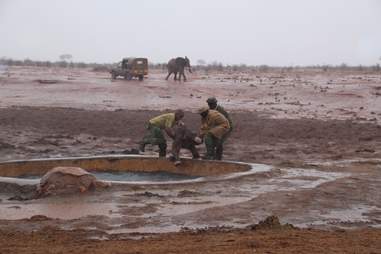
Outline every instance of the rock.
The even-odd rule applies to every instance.
[[[278,217],[271,215],[273,216],[268,216],[266,219],[261,221],[257,224],[252,225],[248,226],[249,229],[254,230],[264,230],[283,229],[295,229],[296,227],[291,224],[281,224]]]
[[[59,82],[58,80],[52,80],[42,79],[38,79],[35,81],[41,84],[55,84]]]
[[[49,171],[41,178],[40,183],[37,187],[37,196],[39,197],[44,196],[66,194],[82,193],[91,190],[98,188],[103,188],[111,186],[109,183],[97,180],[95,176],[83,169],[78,167],[56,167]]]
[[[35,215],[29,218],[31,219],[28,220],[33,221],[41,221],[52,220],[48,217],[43,215]]]

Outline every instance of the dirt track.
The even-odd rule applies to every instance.
[[[142,83],[119,80],[107,87],[104,73],[97,74],[80,71],[75,75],[57,69],[62,78],[69,76],[75,79],[44,87],[33,81],[38,77],[49,77],[49,71],[15,69],[10,77],[1,77],[1,97],[0,122],[0,150],[1,160],[122,153],[137,147],[137,143],[144,132],[143,125],[148,118],[159,113],[154,108],[161,110],[178,106],[180,100],[186,109],[193,110],[210,95],[217,92],[227,109],[231,111],[236,126],[233,134],[226,145],[225,159],[271,164],[276,168],[271,174],[247,178],[219,185],[200,185],[190,186],[206,196],[219,196],[220,191],[231,191],[230,195],[253,195],[248,200],[219,207],[213,207],[171,218],[171,223],[193,222],[200,225],[252,224],[271,214],[279,215],[281,221],[301,225],[313,225],[325,217],[326,222],[317,226],[323,228],[362,228],[368,226],[380,226],[381,210],[380,182],[381,128],[378,124],[380,99],[376,94],[381,83],[381,74],[330,74],[328,78],[323,73],[299,75],[300,82],[294,82],[295,88],[289,85],[276,87],[270,79],[280,79],[282,84],[294,79],[294,74],[280,78],[274,78],[279,74],[266,74],[261,83],[255,75],[250,77],[255,81],[237,81],[233,78],[220,81],[221,77],[233,77],[228,74],[220,74],[206,78],[193,76],[189,83],[179,85],[172,82],[159,81],[159,74]],[[128,245],[130,253],[206,252],[243,253],[296,253],[348,252],[363,253],[379,253],[381,234],[379,229],[358,229],[354,231],[284,230],[278,231],[212,230],[201,233],[189,233],[166,234],[139,241],[121,240],[122,235],[107,235],[110,241],[96,241],[87,239],[92,233],[79,230],[68,232],[59,230],[63,224],[82,226],[76,221],[50,221],[46,222],[22,221],[25,227],[41,226],[40,232],[32,233],[24,232],[20,227],[20,221],[1,221],[0,253],[12,251],[16,253],[44,253],[48,250],[55,253],[72,251],[98,253],[124,253]],[[288,183],[293,180],[300,184],[320,178],[316,176],[291,176],[283,182],[284,171],[301,168],[311,172],[319,170],[328,174],[351,174],[345,177],[334,178],[312,188],[290,189]],[[275,181],[283,189],[254,196],[252,186],[271,183]],[[126,91],[132,91],[132,97],[142,90],[150,89],[150,95],[161,95],[148,104],[140,98],[130,101]],[[109,226],[105,218],[89,218],[82,221],[83,226],[96,225],[98,231]],[[187,110],[185,122],[193,129],[198,129],[199,116]],[[273,92],[296,96],[301,105],[289,104]],[[141,210],[127,210],[136,216],[154,212],[161,207],[148,206]],[[237,103],[256,97],[255,111],[249,109],[254,105]],[[333,81],[328,85],[325,80],[319,89],[314,88],[322,77]],[[153,197],[139,196],[139,202],[148,204]],[[353,81],[359,81],[364,88],[358,91]],[[242,91],[239,95],[229,96],[230,91]],[[244,93],[248,88],[258,90],[252,94]],[[312,96],[313,90],[326,96]],[[319,90],[326,86],[330,86],[325,93]],[[153,188],[147,191],[160,193],[158,189]],[[164,200],[159,206],[171,205]],[[216,87],[226,89],[222,94]],[[145,106],[148,110],[134,110]],[[271,98],[273,105],[265,104]],[[277,108],[289,110],[287,114]],[[127,96],[127,102],[123,102],[123,96]],[[182,191],[174,188],[167,191]],[[340,103],[344,111],[337,108]],[[315,119],[303,118],[309,115]],[[348,99],[347,94],[355,94]],[[104,233],[94,233],[98,237]],[[342,91],[338,94],[331,91]],[[325,107],[314,107],[321,104]]]

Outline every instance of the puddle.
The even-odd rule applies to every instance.
[[[65,200],[59,199],[61,200],[55,202],[50,200],[48,200],[52,202],[40,203],[24,203],[18,202],[16,205],[7,203],[0,205],[0,220],[16,220],[29,218],[36,215],[43,215],[49,218],[53,219],[57,219],[70,220],[88,216],[100,216],[105,215],[109,217],[118,216],[114,211],[118,211],[117,210],[116,204],[111,202],[99,204],[100,203],[89,203],[84,200],[75,200],[71,198]]]
[[[338,209],[332,210],[326,213],[320,213],[313,216],[319,219],[312,221],[314,222],[295,224],[299,227],[320,226],[333,225],[344,228],[349,228],[354,226],[367,224],[373,227],[380,227],[381,225],[378,224],[381,219],[381,208],[376,206],[360,205],[345,209]],[[373,216],[372,215],[373,219],[368,216],[373,213],[380,214],[377,216]]]
[[[281,191],[297,191],[303,189],[313,189],[322,184],[352,175],[349,173],[320,171],[316,169],[290,168],[280,169],[280,173],[270,178],[259,178],[254,183],[252,180],[255,173],[271,171],[272,167],[268,165],[258,164],[253,164],[249,171],[211,177],[189,177],[182,175],[161,172],[151,173],[132,172],[116,173],[95,173],[96,177],[115,183],[143,185],[148,184],[137,191],[123,188],[114,192],[96,193],[96,195],[87,195],[75,197],[61,198],[57,197],[25,202],[11,201],[3,201],[0,205],[0,219],[12,220],[24,218],[29,218],[34,215],[44,215],[51,218],[57,218],[67,220],[76,219],[87,216],[104,216],[109,219],[99,219],[99,221],[108,224],[112,229],[105,232],[110,234],[131,233],[160,233],[180,231],[184,227],[195,228],[225,225],[233,227],[243,227],[253,223],[239,217],[227,218],[214,218],[202,219],[201,213],[215,209],[231,209],[236,204],[247,202],[263,194]],[[315,224],[349,220],[366,221],[365,212],[370,211],[365,209],[352,210],[354,209],[335,211],[323,214],[317,213],[311,218],[306,219]],[[29,185],[38,179],[25,179],[15,179]],[[137,220],[142,224],[138,226],[128,226],[130,222]],[[243,181],[228,181],[241,177]],[[8,182],[15,180],[7,177]],[[117,221],[110,223],[109,218]],[[178,183],[190,183],[188,186]],[[170,186],[171,182],[177,185]]]

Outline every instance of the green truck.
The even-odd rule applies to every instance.
[[[130,79],[136,78],[142,81],[147,74],[148,76],[148,62],[147,58],[123,58],[121,62],[119,62],[115,68],[111,69],[110,74],[111,72],[111,78],[114,79],[118,78],[120,76],[127,80],[132,80]]]

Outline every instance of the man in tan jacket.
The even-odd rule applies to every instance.
[[[207,150],[206,159],[221,160],[223,154],[216,154],[216,149],[218,146],[222,146],[223,142],[223,138],[225,134],[229,132],[230,128],[229,121],[222,114],[215,110],[212,110],[207,107],[202,107],[198,112],[201,116],[200,138],[203,138],[205,143],[206,149]]]
[[[223,151],[223,145],[227,139],[230,135],[233,130],[233,123],[231,118],[228,112],[219,104],[217,104],[217,100],[215,97],[211,97],[207,99],[207,101],[209,108],[210,109],[218,111],[220,113],[225,116],[225,117],[229,122],[230,128],[228,132],[223,136],[222,141],[216,148],[216,158],[217,160],[221,160],[222,159]]]

